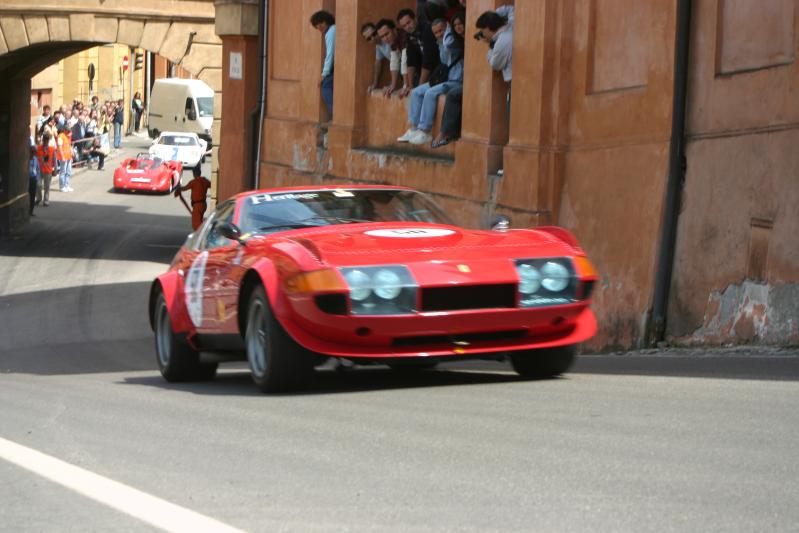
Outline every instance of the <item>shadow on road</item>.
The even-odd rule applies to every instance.
[[[0,373],[24,373],[44,375],[81,374],[156,369],[153,351],[153,338],[147,315],[150,281],[123,283],[113,283],[113,272],[107,284],[81,286],[16,294],[0,297]]]
[[[186,216],[175,216],[136,211],[131,206],[75,202],[60,202],[53,200],[50,206],[37,208],[36,216],[20,235],[0,238],[0,256],[22,258],[31,257],[47,259],[56,258],[74,258],[169,262],[191,231],[190,219]],[[153,198],[153,200],[171,201],[167,199]]]
[[[459,370],[446,367],[441,370],[429,370],[412,373],[397,372],[384,367],[374,368],[365,367],[344,371],[320,370],[315,373],[313,384],[306,390],[281,396],[300,396],[382,391],[386,390],[494,384],[499,384],[526,381],[514,374]],[[120,383],[184,391],[192,394],[230,396],[245,396],[262,395],[251,380],[248,369],[239,371],[223,371],[213,381],[200,383],[169,383],[162,379],[160,375],[127,377]]]

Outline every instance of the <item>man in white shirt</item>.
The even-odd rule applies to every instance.
[[[367,90],[369,94],[375,89],[379,89],[380,77],[383,65],[383,61],[391,62],[391,45],[380,41],[375,24],[371,22],[366,22],[361,29],[361,34],[366,41],[375,45],[375,60],[372,83]]]
[[[336,29],[334,16],[327,11],[321,10],[313,14],[310,20],[312,26],[318,30],[323,35],[325,42],[325,57],[319,85],[321,89],[322,97],[328,109],[331,120],[333,113],[333,81]]]

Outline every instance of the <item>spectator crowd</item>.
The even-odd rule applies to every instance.
[[[32,216],[35,205],[49,206],[50,192],[53,177],[58,176],[58,187],[61,192],[74,192],[70,182],[74,166],[97,161],[97,170],[102,170],[109,147],[103,139],[109,139],[112,131],[114,136],[113,146],[118,149],[121,143],[124,114],[123,100],[100,102],[98,96],[93,96],[90,104],[85,105],[77,99],[73,100],[72,106],[63,105],[53,111],[50,105],[44,106],[32,129],[29,141],[31,154],[29,167],[30,183],[30,212]]]
[[[398,142],[417,145],[430,144],[434,149],[460,138],[464,73],[464,55],[466,35],[466,0],[419,0],[416,11],[409,8],[400,10],[394,18],[386,18],[363,24],[360,30],[363,38],[375,47],[374,69],[369,91],[380,91],[386,97],[408,98],[407,113],[407,130],[397,138]],[[477,18],[473,38],[487,45],[487,61],[492,69],[501,73],[507,86],[508,114],[510,109],[510,96],[514,9],[512,5],[504,5],[493,11],[486,11]],[[311,16],[311,25],[321,32],[325,41],[325,59],[320,81],[322,95],[331,117],[333,110],[333,78],[335,50],[335,17],[327,11],[320,11]],[[440,95],[446,96],[442,123],[436,138],[432,135]],[[381,74],[385,63],[389,66],[390,82],[380,87]]]

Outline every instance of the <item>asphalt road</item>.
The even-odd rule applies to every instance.
[[[22,237],[0,242],[0,531],[151,531],[156,529],[286,531],[798,531],[799,522],[799,351],[743,349],[663,352],[581,357],[574,372],[557,380],[522,381],[500,363],[462,364],[408,378],[382,368],[322,372],[315,389],[299,395],[266,396],[257,392],[242,364],[227,368],[211,383],[171,385],[159,376],[145,310],[149,281],[165,267],[191,227],[186,210],[172,197],[110,193],[112,160],[106,172],[88,171],[74,177],[74,193],[53,192],[51,207],[37,209],[37,217]],[[141,141],[131,139],[124,150],[134,153]]]

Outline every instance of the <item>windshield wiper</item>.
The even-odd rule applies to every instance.
[[[309,228],[318,227],[321,225],[315,224],[311,224],[299,222],[294,223],[290,222],[286,222],[286,223],[260,227],[258,231],[267,231],[279,229],[290,229]]]

